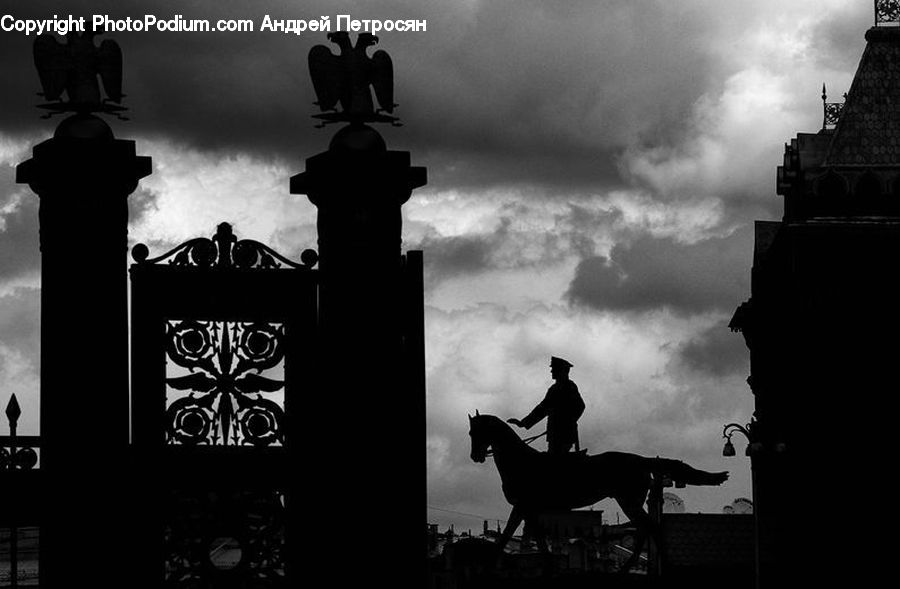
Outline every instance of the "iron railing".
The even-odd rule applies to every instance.
[[[38,454],[36,450],[40,445],[39,436],[18,436],[17,431],[19,418],[22,412],[14,393],[8,402],[5,412],[9,425],[9,435],[0,437],[0,483],[5,487],[14,489],[21,483],[17,475],[22,472],[35,470],[38,465]],[[36,527],[23,527],[15,515],[8,521],[0,521],[0,526],[9,529],[9,545],[8,549],[9,569],[0,570],[0,586],[16,588],[21,584],[32,585],[37,576],[37,570],[32,567],[20,570],[19,562],[20,552],[19,539],[20,531],[32,530],[36,532]],[[31,548],[25,548],[30,552],[36,552]],[[31,538],[36,539],[36,533]],[[11,511],[15,514],[16,508]]]
[[[875,22],[875,26],[900,26],[900,0],[874,0]]]

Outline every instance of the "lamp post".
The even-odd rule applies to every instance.
[[[755,586],[759,587],[760,560],[759,543],[759,516],[755,466],[753,458],[762,448],[762,444],[756,440],[755,421],[751,419],[750,423],[743,425],[736,423],[729,423],[723,427],[723,437],[725,441],[723,449],[723,457],[734,457],[736,453],[732,440],[732,435],[739,432],[747,438],[748,444],[745,451],[745,455],[751,457],[751,490],[753,503],[754,521],[754,552]]]

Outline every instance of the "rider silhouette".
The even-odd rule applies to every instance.
[[[563,359],[552,356],[550,364],[551,375],[555,382],[548,390],[544,399],[523,419],[512,418],[507,420],[511,424],[528,429],[547,416],[547,432],[548,454],[565,454],[575,445],[577,450],[578,442],[577,421],[585,409],[585,405],[575,383],[569,379],[569,369],[574,365]]]

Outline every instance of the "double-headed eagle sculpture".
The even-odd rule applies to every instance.
[[[312,116],[323,121],[319,126],[323,126],[328,123],[344,121],[354,123],[383,122],[399,125],[399,118],[390,115],[396,105],[393,101],[393,68],[390,56],[383,50],[376,51],[370,58],[367,54],[367,48],[377,43],[379,38],[369,33],[359,33],[355,47],[351,43],[349,32],[330,32],[326,38],[339,46],[340,52],[337,56],[325,45],[314,46],[308,55],[309,68],[317,98],[316,105],[325,113]],[[372,96],[372,88],[380,108],[375,108]]]
[[[111,40],[104,40],[98,48],[92,40],[97,33],[89,29],[82,33],[72,32],[66,35],[67,43],[61,43],[51,34],[40,34],[35,40],[33,49],[35,65],[39,75],[43,92],[38,94],[51,102],[38,106],[50,111],[44,118],[63,112],[89,113],[104,112],[123,118],[119,113],[127,109],[119,104],[124,96],[122,92],[122,53],[118,44]],[[107,99],[102,99],[98,76],[101,81]],[[68,100],[62,99],[64,92]]]

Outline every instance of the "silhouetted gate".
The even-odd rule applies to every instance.
[[[213,239],[195,238],[153,260],[144,244],[133,248],[132,286],[132,441],[136,506],[132,515],[135,579],[164,579],[167,587],[282,587],[291,575],[290,554],[299,542],[291,543],[291,504],[295,496],[291,474],[296,451],[292,414],[298,395],[313,395],[314,383],[317,277],[315,251],[304,251],[303,264],[294,264],[259,242],[236,239],[229,224],[221,223]]]

